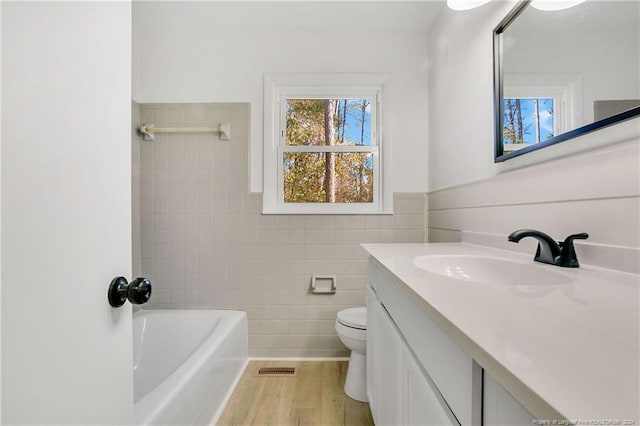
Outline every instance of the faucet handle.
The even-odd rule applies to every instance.
[[[578,267],[579,265],[573,242],[574,239],[588,239],[588,233],[579,233],[567,236],[564,241],[559,243],[561,250],[560,256],[558,257],[556,261],[560,266],[571,267]]]
[[[572,245],[573,240],[576,239],[586,239],[590,236],[586,233],[577,233],[579,234],[575,234],[569,235],[561,244],[560,242],[561,247],[566,247],[564,246]]]

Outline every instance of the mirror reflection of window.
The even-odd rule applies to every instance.
[[[550,84],[555,84],[553,79],[570,73],[581,77],[582,102],[582,115],[569,130],[593,123],[597,119],[594,115],[594,102],[602,100],[619,100],[640,99],[639,60],[640,44],[639,21],[640,7],[638,1],[615,1],[611,2],[586,2],[565,10],[549,12],[527,7],[504,32],[504,64],[505,81],[509,75],[534,74],[542,79],[547,74]],[[547,95],[527,93],[528,97]]]
[[[496,132],[495,162],[498,162],[636,117],[640,114],[640,4],[639,0],[601,1],[586,1],[563,10],[541,10],[522,0],[494,31],[494,51],[496,88],[495,107],[498,113],[495,118]]]
[[[505,98],[503,101],[504,113],[503,136],[505,154],[540,142],[552,138],[556,133],[554,99],[552,98]]]

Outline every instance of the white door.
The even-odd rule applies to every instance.
[[[2,238],[2,424],[132,424],[133,418],[131,304],[119,309],[110,308],[106,296],[109,283],[116,274],[131,278],[130,125],[131,74],[131,2],[2,2],[2,150],[1,154]]]

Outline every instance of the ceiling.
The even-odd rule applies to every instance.
[[[192,8],[207,16],[213,17],[212,24],[218,27],[231,27],[237,29],[259,30],[279,28],[286,29],[329,30],[350,28],[359,29],[427,32],[446,1],[439,0],[406,1],[402,0],[386,1],[262,1],[203,1],[189,2],[185,1],[161,2],[163,8]],[[135,9],[141,12],[154,1],[134,0],[138,5]]]
[[[599,31],[617,31],[626,30],[633,34],[637,34],[640,15],[640,4],[638,0],[624,1],[618,0],[616,1],[588,1],[571,8],[555,11],[543,11],[530,7],[524,10],[513,22],[508,28],[508,31],[513,32],[534,34],[538,32],[553,29],[560,34],[571,35],[586,33],[592,34]]]

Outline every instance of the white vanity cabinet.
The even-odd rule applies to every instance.
[[[402,361],[403,388],[401,394],[403,405],[401,409],[403,416],[401,424],[408,425],[458,425],[457,420],[441,396],[433,383],[418,364],[408,348],[404,345]]]
[[[368,358],[371,362],[368,371],[370,402],[374,418],[379,424],[446,424],[450,422],[433,419],[434,404],[459,425],[510,426],[566,422],[572,419],[614,419],[640,424],[638,373],[638,275],[584,265],[580,268],[559,268],[533,262],[530,255],[484,245],[461,242],[426,244],[362,244],[369,255],[368,272],[370,319]],[[550,351],[548,347],[567,347],[572,351]],[[486,236],[486,241],[492,243],[496,236]],[[612,255],[608,250],[602,256]]]
[[[367,374],[370,404],[376,425],[389,425],[414,424],[419,425],[441,425],[446,424],[481,425],[482,369],[413,301],[408,293],[384,270],[373,261],[369,261],[369,286],[367,296],[368,317],[367,354],[368,369]]]
[[[499,426],[530,426],[536,424],[536,418],[528,411],[485,370],[483,384],[483,421],[484,425]]]
[[[438,326],[393,276],[371,259],[368,266],[369,285],[367,289],[367,390],[370,406],[375,423],[380,426],[391,425],[453,425],[522,426],[534,424],[535,418],[508,392],[490,375],[486,372]]]
[[[402,423],[401,407],[402,403],[401,397],[402,381],[402,347],[403,343],[391,320],[375,297],[375,293],[369,287],[367,301],[367,312],[368,316],[367,331],[367,375],[373,379],[367,383],[368,387],[367,393],[370,401],[376,401],[369,405],[376,410],[372,414],[377,425],[398,425]]]
[[[415,359],[392,320],[370,286],[367,294],[368,324],[367,347],[367,357],[368,395],[371,409],[376,425],[458,425],[455,418]]]

